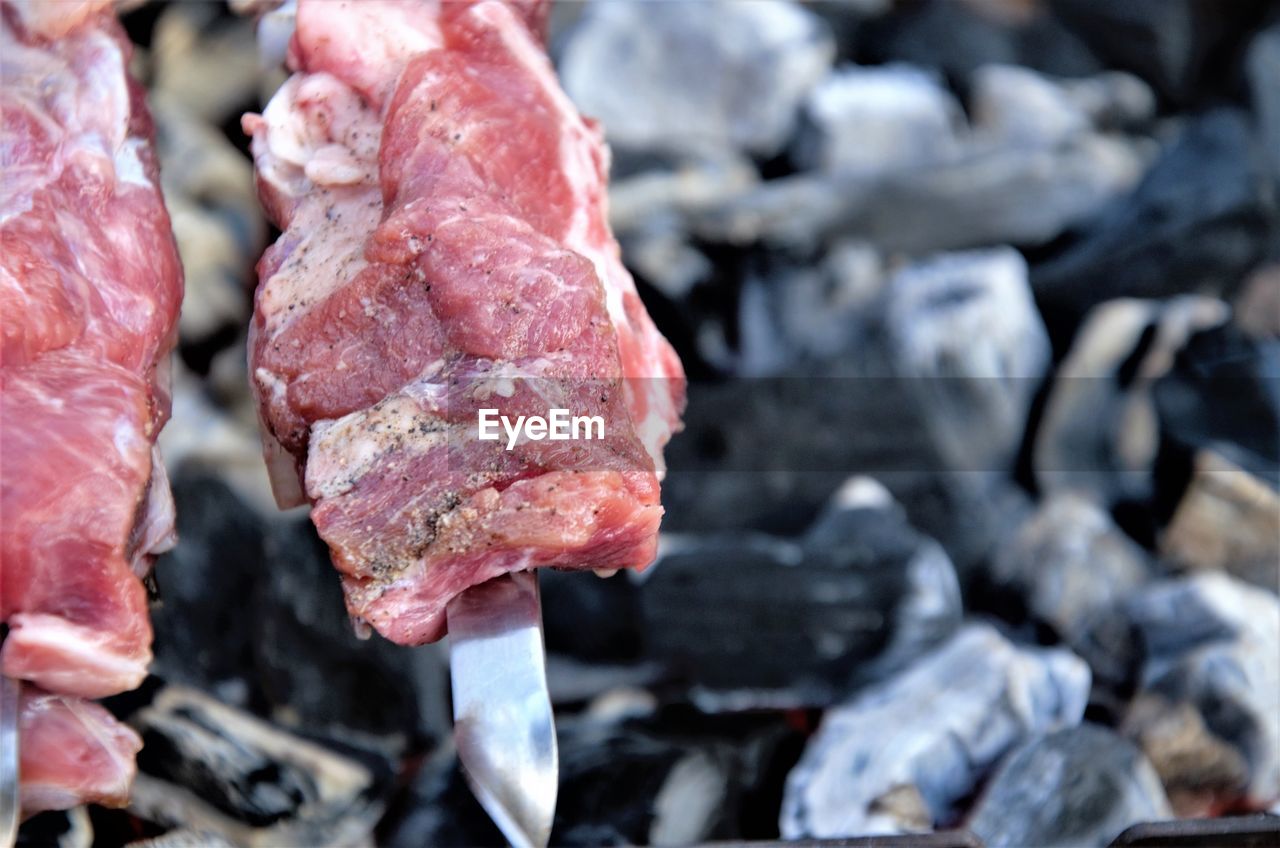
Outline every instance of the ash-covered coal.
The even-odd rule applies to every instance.
[[[1109,729],[1088,723],[1035,738],[1009,754],[991,778],[966,825],[983,839],[988,848],[1020,848],[1043,845],[1105,846],[1132,824],[1168,818],[1172,812],[1159,778],[1141,751]]]
[[[870,478],[854,478],[843,487],[803,537],[793,540],[757,535],[668,539],[669,550],[646,576],[639,593],[648,655],[661,661],[676,678],[691,684],[696,702],[712,709],[820,706],[838,701],[859,683],[886,678],[949,637],[958,626],[962,615],[958,582],[949,558],[937,543],[914,530],[886,490]]]
[[[978,782],[1003,754],[1034,735],[1077,724],[1082,718],[1090,684],[1088,667],[1066,650],[1025,648],[1010,642],[987,624],[971,624],[895,678],[866,688],[846,703],[829,710],[788,782],[780,819],[782,835],[787,839],[928,831],[955,815],[954,805],[975,789]]]
[[[648,713],[625,719],[610,718],[592,709],[582,717],[559,721],[560,787],[551,844],[583,847],[613,845],[687,845],[725,839],[777,837],[776,823],[757,804],[776,806],[785,769],[793,763],[796,733],[776,718],[726,722],[721,731],[709,730],[707,722],[687,715]],[[429,845],[502,846],[505,841],[468,790],[454,750],[447,744],[427,762],[415,779],[401,809],[393,809],[379,843],[394,848]]]
[[[1280,688],[1280,601],[1273,592],[1249,586],[1222,574],[1203,574],[1167,582],[1130,599],[1123,613],[1136,623],[1144,658],[1140,678],[1140,691],[1160,696],[1172,709],[1184,703],[1195,707],[1209,732],[1236,750],[1249,766],[1243,797],[1256,805],[1280,795]],[[1194,770],[1210,765],[1211,761],[1170,758],[1159,749],[1162,733],[1140,733],[1139,740],[1155,763]],[[1161,775],[1167,784],[1184,787],[1198,783],[1196,776],[1170,771]],[[1139,728],[1152,728],[1150,719],[1138,723]]]

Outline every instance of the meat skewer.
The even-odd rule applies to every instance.
[[[169,413],[168,364],[182,292],[182,272],[159,186],[151,120],[140,87],[127,74],[132,48],[106,0],[60,3],[0,2],[0,109],[4,115],[0,136],[5,172],[0,188],[0,423],[3,469],[0,503],[0,616],[7,630],[0,652],[0,671],[22,685],[4,703],[5,734],[16,720],[21,743],[4,747],[4,777],[18,760],[22,814],[92,802],[124,804],[142,740],[92,700],[132,689],[144,678],[150,658],[151,630],[142,580],[155,556],[174,543],[172,498],[154,442]]]
[[[287,55],[294,73],[260,115],[246,116],[263,205],[284,234],[260,262],[249,368],[277,499],[283,507],[310,502],[312,520],[331,550],[353,619],[404,645],[432,642],[454,628],[455,711],[485,731],[458,740],[474,786],[515,843],[545,842],[553,801],[503,795],[521,767],[502,761],[511,740],[537,734],[527,762],[554,786],[555,761],[536,604],[535,580],[505,576],[544,566],[605,571],[645,567],[656,554],[662,447],[679,425],[685,386],[680,363],[643,308],[606,221],[607,152],[597,126],[583,119],[561,91],[541,40],[548,5],[538,0],[302,2]],[[598,440],[481,440],[478,415],[545,416],[556,408],[602,423]],[[485,676],[521,686],[482,686]]]

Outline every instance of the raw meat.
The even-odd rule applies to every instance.
[[[581,118],[560,89],[541,43],[545,3],[302,2],[288,57],[295,71],[261,115],[247,115],[263,205],[284,233],[261,261],[250,357],[269,463],[281,505],[312,502],[312,517],[342,576],[349,611],[396,642],[417,645],[443,636],[445,604],[458,592],[504,572],[539,566],[609,569],[647,566],[656,551],[662,447],[678,427],[685,385],[680,363],[643,308],[608,226],[605,197],[608,155],[597,126]],[[604,440],[524,441],[513,450],[476,438],[478,409],[495,408],[510,418],[558,409],[604,418]]]
[[[141,575],[173,541],[173,503],[154,442],[169,410],[167,363],[182,295],[181,268],[158,185],[150,119],[140,87],[126,73],[131,49],[106,2],[6,2],[0,5],[0,107],[3,111],[0,150],[4,171],[0,194],[0,616],[9,629],[0,652],[3,673],[43,688],[24,687],[22,795],[30,810],[73,805],[88,800],[120,803],[126,795],[138,739],[101,708],[77,698],[101,697],[135,687],[147,673],[151,636]]]
[[[134,758],[143,744],[134,731],[118,722],[100,705],[82,699],[50,694],[31,687],[24,687],[20,706],[21,770],[21,807],[28,814],[54,809],[66,809],[88,800],[120,806],[126,802],[136,769]]]

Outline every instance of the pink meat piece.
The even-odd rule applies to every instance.
[[[447,601],[468,587],[505,572],[543,566],[608,569],[646,566],[656,553],[663,446],[678,427],[685,386],[680,362],[645,311],[606,221],[608,153],[598,128],[580,116],[561,90],[541,43],[544,2],[302,2],[289,55],[294,73],[260,115],[247,115],[262,203],[284,233],[261,260],[249,363],[278,501],[285,506],[306,502],[342,576],[349,612],[397,643],[418,644],[442,637]],[[512,418],[560,408],[605,420],[604,440],[525,441],[514,449],[477,438],[477,412],[491,407]]]
[[[168,367],[182,295],[182,271],[160,191],[152,125],[140,88],[126,73],[132,49],[105,2],[5,2],[0,5],[0,158],[4,166],[0,203],[0,617],[9,629],[0,652],[3,674],[39,685],[44,695],[29,687],[23,710],[23,797],[29,811],[100,801],[124,801],[138,740],[99,707],[79,699],[101,697],[133,688],[144,678],[150,658],[151,631],[142,580],[153,558],[174,542],[173,502],[154,442],[169,413]]]
[[[122,806],[127,802],[131,785],[136,772],[135,757],[143,742],[133,730],[120,723],[100,705],[83,699],[51,694],[32,687],[24,687],[20,702],[19,728],[20,738],[20,803],[25,813],[32,814],[47,810],[66,809],[87,801],[113,806]]]

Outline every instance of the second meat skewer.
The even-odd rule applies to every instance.
[[[685,382],[679,360],[648,317],[607,224],[608,154],[597,126],[580,117],[559,86],[541,40],[547,4],[493,0],[471,3],[393,2],[325,3],[302,0],[289,53],[293,74],[260,115],[247,116],[263,206],[284,233],[260,263],[249,365],[276,496],[282,506],[311,502],[313,522],[331,550],[353,619],[402,644],[423,644],[443,637],[459,594],[502,575],[545,566],[606,571],[647,566],[656,554],[663,447],[679,425]],[[517,680],[530,673],[472,645],[454,660],[496,665],[476,673]],[[483,737],[461,751],[475,778],[477,753],[506,743]],[[536,711],[490,699],[487,709],[537,722]],[[552,429],[561,419],[586,424],[561,440]]]

